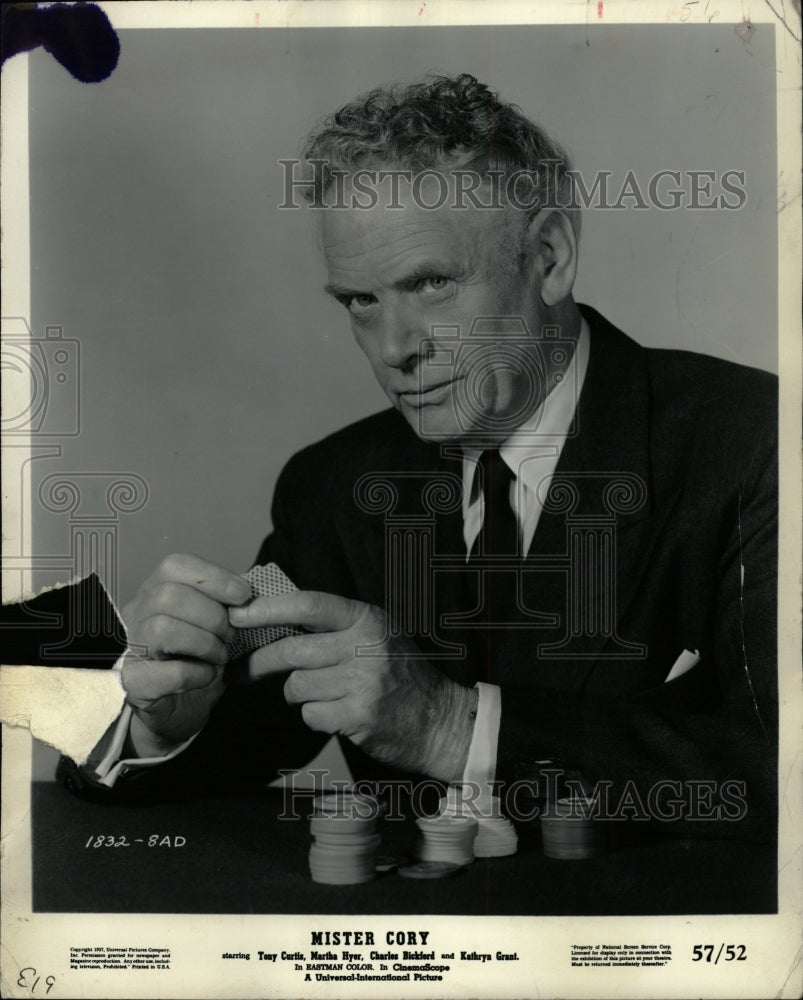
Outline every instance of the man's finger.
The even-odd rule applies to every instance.
[[[243,604],[251,598],[252,592],[249,582],[231,571],[191,554],[173,554],[166,557],[145,584],[146,588],[156,584],[169,582],[186,584],[213,599],[227,605],[236,605]]]
[[[229,677],[236,682],[251,682],[270,675],[296,670],[313,670],[333,666],[353,654],[353,642],[341,633],[322,633],[324,634],[289,636],[254,651]]]
[[[284,686],[285,699],[289,705],[297,705],[312,701],[321,702],[337,700],[351,693],[349,679],[344,670],[337,665],[334,666],[308,670],[295,670],[289,676]]]
[[[291,593],[256,598],[245,607],[229,608],[229,622],[236,627],[261,627],[271,625],[295,625],[306,629],[311,632],[336,632],[350,628],[371,612],[370,605],[335,595],[313,591],[296,591]]]
[[[162,697],[205,687],[218,679],[222,673],[222,668],[205,663],[195,663],[183,660],[167,660],[157,661],[140,659],[132,656],[125,656],[121,672],[121,680],[129,701],[135,704],[139,701],[150,702]]]
[[[164,582],[151,587],[143,593],[138,613],[141,622],[146,623],[147,619],[160,615],[165,615],[212,633],[225,642],[232,633],[225,607],[218,601],[185,584],[173,582]]]
[[[222,641],[209,631],[165,615],[156,615],[145,622],[135,644],[137,648],[146,647],[139,653],[144,659],[169,660],[189,657],[205,661],[209,663],[223,665],[228,659],[228,650]]]
[[[346,698],[334,701],[317,702],[311,701],[302,705],[301,712],[303,720],[311,730],[333,734],[344,731],[350,718]]]

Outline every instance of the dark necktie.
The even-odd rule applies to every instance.
[[[483,452],[478,461],[480,480],[479,485],[485,499],[484,516],[482,528],[472,550],[472,554],[497,555],[513,555],[519,551],[519,533],[517,519],[510,502],[511,485],[514,481],[514,475],[497,450],[489,450]]]
[[[486,450],[480,457],[478,465],[480,479],[479,485],[483,492],[485,503],[483,525],[473,547],[469,562],[479,563],[485,585],[484,616],[490,624],[498,624],[509,621],[516,602],[516,577],[514,568],[496,569],[479,561],[485,557],[516,556],[519,552],[519,531],[517,519],[510,502],[510,488],[515,478],[513,473],[496,450]]]

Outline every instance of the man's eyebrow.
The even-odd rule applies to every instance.
[[[393,287],[402,290],[407,290],[423,278],[438,276],[450,277],[462,270],[453,260],[449,262],[432,260],[419,262],[408,272],[393,282]],[[340,285],[334,281],[324,285],[324,291],[336,298],[364,295],[373,293]]]
[[[394,287],[403,290],[408,288],[424,278],[439,276],[447,277],[452,276],[460,270],[455,261],[433,260],[419,262],[412,270],[394,282]]]
[[[354,296],[366,293],[340,285],[336,283],[327,283],[324,287],[324,291],[328,294],[336,298]]]

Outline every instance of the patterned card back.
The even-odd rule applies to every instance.
[[[290,626],[268,626],[265,627],[236,629],[236,634],[227,647],[231,660],[238,659],[253,651],[284,637],[301,633],[300,629]],[[289,593],[298,589],[276,563],[255,566],[242,576],[251,583],[253,597],[268,596]]]

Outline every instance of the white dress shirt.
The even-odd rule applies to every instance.
[[[510,489],[510,501],[518,522],[523,556],[528,552],[542,511],[544,498],[571,426],[588,365],[590,333],[583,318],[576,348],[562,380],[555,385],[533,415],[500,446],[500,455],[515,476]],[[495,778],[501,709],[501,693],[498,686],[479,682],[477,713],[463,778],[464,783],[472,782],[486,789]],[[197,734],[175,748],[164,757],[120,759],[132,713],[130,706],[125,706],[106,753],[96,770],[100,783],[111,787],[120,775],[131,769],[153,766],[175,757],[188,747]],[[475,487],[475,474],[481,450],[465,449],[463,463],[463,495],[462,506],[467,560],[484,521],[485,503],[481,488]]]

